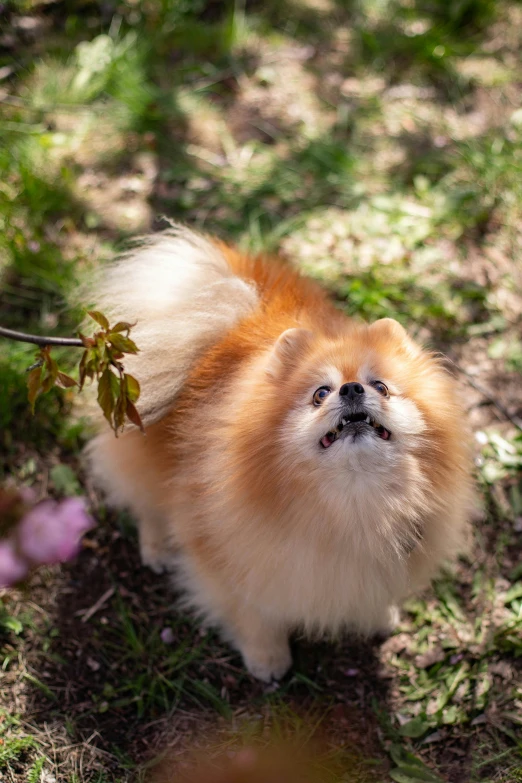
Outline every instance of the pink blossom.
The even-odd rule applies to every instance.
[[[8,540],[0,541],[0,587],[8,587],[22,580],[28,574],[28,566],[18,555],[12,541]]]
[[[41,565],[50,565],[70,560],[79,553],[82,535],[94,525],[93,520],[87,513],[84,499],[75,496],[59,502],[49,499],[35,505],[24,514],[24,506],[35,503],[35,493],[31,490],[21,490],[15,497],[14,513],[22,518],[9,519],[5,527],[9,532],[6,538],[0,538],[0,587],[8,587],[25,578],[33,567]],[[7,510],[14,507],[12,501]],[[14,499],[9,495],[8,500]]]
[[[87,513],[83,499],[79,498],[70,498],[60,503],[50,500],[43,501],[28,512],[21,522],[18,531],[18,535],[21,554],[34,565],[49,565],[70,560],[78,554],[82,535],[93,526],[93,522]]]
[[[94,521],[89,515],[86,510],[86,504],[83,497],[72,497],[64,500],[59,503],[58,511],[64,523],[79,536],[81,536],[94,526]]]
[[[175,639],[174,634],[171,628],[166,627],[161,630],[160,636],[161,640],[166,644],[173,644]]]

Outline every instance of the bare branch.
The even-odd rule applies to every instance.
[[[24,342],[41,346],[58,346],[79,347],[83,348],[85,347],[80,338],[70,338],[54,337],[34,335],[24,333],[2,327],[0,327],[0,336],[17,341]]]

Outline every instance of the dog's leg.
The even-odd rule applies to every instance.
[[[228,627],[230,631],[232,642],[241,653],[246,667],[253,676],[265,682],[269,682],[282,678],[292,664],[292,660],[288,638],[288,629],[272,624],[267,618],[263,617],[255,607],[243,605],[240,610],[236,610],[233,616],[228,618]]]
[[[173,552],[166,539],[164,524],[151,514],[145,515],[140,514],[138,523],[140,556],[143,564],[158,574],[169,570],[172,565],[173,556]]]
[[[386,608],[383,618],[381,622],[373,634],[373,637],[376,642],[383,643],[393,634],[400,622],[400,611],[397,605],[393,604]]]
[[[204,621],[206,625],[215,626],[221,629],[223,637],[239,651],[249,672],[255,677],[265,682],[280,679],[292,665],[292,659],[288,640],[289,630],[287,626],[263,613],[253,604],[245,600],[232,588],[233,577],[229,574],[222,574],[220,570],[208,568],[208,551],[204,560],[201,555],[201,542],[199,556],[194,553],[194,543],[192,553],[181,550],[177,563],[178,587],[183,590],[186,596],[181,605],[196,612]]]

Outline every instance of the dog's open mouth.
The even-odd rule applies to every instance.
[[[384,440],[389,440],[391,436],[391,432],[368,415],[364,413],[356,413],[343,416],[335,429],[328,432],[321,438],[320,444],[323,448],[327,448],[333,444],[341,435],[343,431],[348,432],[353,431],[355,433],[361,431],[361,425],[373,428],[378,437]]]

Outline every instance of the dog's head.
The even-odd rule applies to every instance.
[[[317,466],[326,466],[328,470],[375,470],[392,465],[397,455],[436,438],[441,429],[453,427],[452,379],[441,367],[439,361],[420,349],[408,336],[400,324],[392,319],[382,319],[369,326],[352,323],[339,337],[320,337],[305,329],[289,329],[280,336],[266,360],[267,396],[275,396],[282,418],[277,436],[283,450]]]
[[[248,472],[253,491],[279,484],[286,499],[301,488],[320,487],[322,498],[330,491],[338,508],[355,498],[354,487],[359,489],[357,502],[373,504],[372,491],[382,498],[387,493],[396,506],[407,496],[421,506],[420,495],[429,484],[432,498],[438,490],[449,492],[454,480],[453,472],[467,469],[466,439],[454,381],[439,359],[417,345],[398,322],[386,318],[369,325],[349,322],[333,335],[317,334],[305,328],[285,330],[249,373],[238,399],[234,432],[239,461]]]

